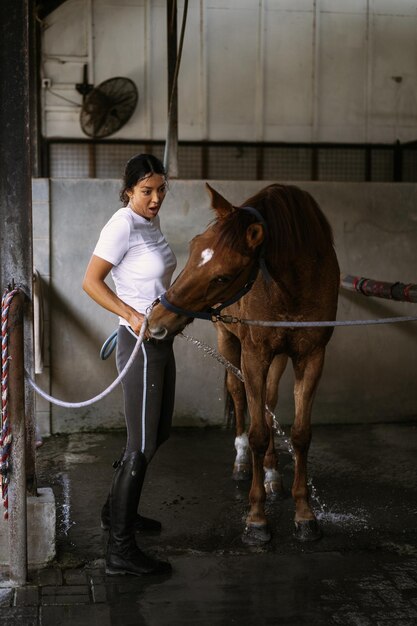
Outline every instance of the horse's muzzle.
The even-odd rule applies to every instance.
[[[148,331],[152,338],[158,340],[162,340],[166,338],[168,334],[168,330],[164,327],[160,327],[150,328],[149,326]]]

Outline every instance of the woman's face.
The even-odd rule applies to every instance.
[[[127,191],[130,206],[134,212],[148,220],[154,219],[158,213],[167,191],[166,178],[162,175],[153,173],[148,177],[139,181],[134,187]]]

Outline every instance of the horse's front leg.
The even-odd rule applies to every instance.
[[[274,496],[286,496],[281,474],[279,473],[277,456],[275,448],[274,435],[274,427],[273,418],[271,414],[275,409],[278,399],[279,382],[287,364],[288,358],[286,354],[281,354],[275,356],[270,366],[267,379],[266,404],[266,410],[265,417],[270,429],[270,435],[268,448],[264,460],[264,486],[267,495]]]
[[[246,393],[251,422],[248,435],[249,443],[252,453],[252,462],[253,472],[251,488],[249,494],[250,509],[246,521],[246,527],[242,539],[246,543],[253,545],[265,543],[272,539],[265,514],[265,503],[266,495],[264,485],[264,472],[263,465],[265,454],[268,448],[270,437],[270,429],[265,418],[266,380],[271,359],[255,357],[255,351],[245,349],[242,358],[242,368],[244,376]]]
[[[233,402],[236,430],[235,442],[236,456],[233,468],[233,479],[237,481],[246,480],[250,478],[252,473],[250,448],[245,426],[245,419],[246,401],[244,383],[232,372],[227,370],[226,377],[226,388]],[[241,349],[240,340],[218,323],[217,327],[218,348],[220,353],[233,365],[238,369],[240,368]]]
[[[291,431],[291,437],[294,450],[295,464],[294,477],[292,492],[295,504],[295,536],[302,541],[312,541],[320,538],[321,532],[309,501],[307,477],[307,465],[308,453],[311,440],[311,413],[314,396],[323,368],[325,350],[323,348],[311,355],[294,361],[295,381],[294,391],[295,403],[295,419]]]

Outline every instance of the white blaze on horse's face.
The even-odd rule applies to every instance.
[[[201,256],[201,260],[199,263],[197,267],[200,267],[204,265],[209,262],[212,258],[214,253],[214,250],[210,248],[207,248],[202,251]]]

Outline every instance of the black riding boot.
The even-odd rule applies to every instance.
[[[137,513],[134,526],[136,532],[141,532],[142,534],[149,533],[156,534],[161,532],[162,526],[160,522],[151,518],[148,518]],[[110,530],[110,493],[107,499],[101,510],[101,528],[104,530]]]
[[[116,468],[110,493],[110,515],[111,521],[106,560],[106,574],[132,574],[136,575],[169,573],[172,569],[169,563],[157,560],[145,554],[137,547],[135,539],[135,523],[138,505],[145,476],[147,463],[144,455],[140,452],[133,452],[123,461]]]
[[[144,517],[137,512],[135,522],[135,531],[143,533],[161,533],[162,526],[160,522],[151,518]],[[104,530],[110,530],[110,492],[101,510],[101,528]],[[120,464],[124,456],[125,450],[123,448],[120,458],[113,463],[113,467],[116,469]]]

